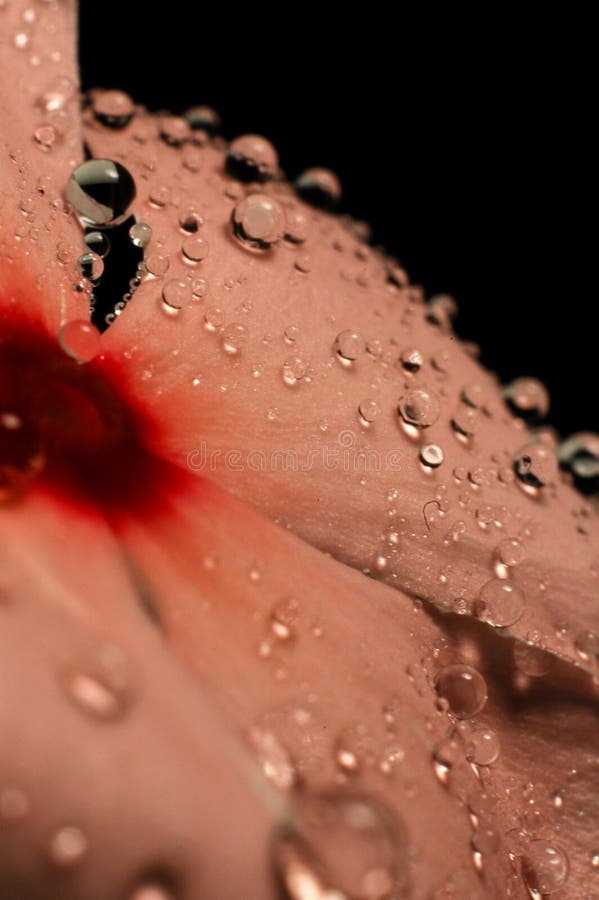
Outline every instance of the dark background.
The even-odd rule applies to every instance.
[[[152,109],[168,108],[176,112],[203,102],[220,112],[226,138],[247,132],[263,133],[276,145],[283,168],[291,179],[311,164],[329,166],[340,176],[344,190],[342,209],[372,224],[374,243],[383,244],[430,293],[451,292],[459,302],[458,335],[480,343],[483,361],[507,381],[518,375],[536,375],[547,384],[553,401],[548,420],[563,433],[599,428],[595,395],[597,346],[591,276],[591,162],[593,107],[585,41],[591,23],[549,18],[527,22],[485,6],[485,16],[426,8],[421,22],[409,21],[395,7],[395,22],[374,7],[344,8],[337,21],[327,26],[321,12],[304,6],[279,6],[276,15],[254,4],[243,16],[229,5],[217,17],[207,4],[170,3],[160,7],[104,0],[103,4],[81,3],[81,59],[83,87],[119,87]],[[122,10],[134,16],[125,26]]]

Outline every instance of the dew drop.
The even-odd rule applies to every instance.
[[[441,668],[435,677],[434,685],[437,693],[449,703],[450,712],[459,719],[471,718],[481,711],[487,701],[487,688],[485,680],[479,672],[470,666],[461,664],[455,664]]]
[[[295,181],[295,186],[302,199],[314,206],[327,209],[334,207],[340,200],[342,191],[340,181],[333,172],[325,168],[310,168],[302,173]]]
[[[462,437],[469,438],[475,434],[480,429],[481,421],[480,415],[477,410],[467,405],[463,404],[457,409],[452,417],[451,422],[452,427],[457,434]]]
[[[191,130],[188,121],[183,117],[172,115],[163,115],[160,120],[160,137],[168,146],[178,147],[182,146],[191,136]]]
[[[565,884],[568,878],[569,870],[569,862],[566,852],[545,840],[540,839],[531,841],[526,850],[522,866],[524,878],[528,886],[542,894],[549,894],[555,892]]]
[[[187,234],[192,234],[196,233],[203,223],[203,220],[199,213],[193,208],[189,208],[180,212],[178,221],[180,229]]]
[[[526,557],[526,550],[522,542],[514,538],[504,540],[500,542],[496,549],[496,555],[498,560],[505,566],[512,567],[522,563]]]
[[[290,386],[293,386],[305,376],[307,371],[307,364],[300,356],[294,356],[286,359],[283,365],[283,379],[284,383]]]
[[[34,133],[34,139],[41,149],[48,151],[52,149],[56,141],[57,135],[56,129],[52,125],[46,124],[37,128]]]
[[[577,635],[574,641],[574,646],[576,651],[581,659],[595,663],[599,661],[599,635],[589,631],[583,631]]]
[[[275,149],[269,141],[260,135],[248,134],[239,137],[232,141],[229,147],[226,158],[226,169],[228,174],[239,181],[247,183],[257,181],[262,182],[272,178],[276,175],[278,167],[278,157]]]
[[[580,433],[572,436],[561,444],[557,452],[557,456],[561,466],[570,470],[577,480],[579,486],[585,488],[593,486],[599,477],[599,436],[592,433]]]
[[[308,236],[309,228],[308,220],[305,214],[298,208],[294,206],[286,209],[285,239],[290,242],[296,244],[300,244],[304,242]]]
[[[290,755],[287,750],[272,731],[264,729],[258,726],[253,726],[248,733],[248,741],[256,755],[265,777],[279,790],[286,791],[294,787],[297,781],[297,772]]]
[[[500,743],[497,734],[492,730],[487,728],[473,730],[468,741],[466,749],[466,758],[477,765],[482,766],[489,766],[494,764],[500,756]]]
[[[110,251],[110,241],[107,235],[100,231],[88,231],[84,237],[84,242],[90,251],[102,259],[106,257]]]
[[[414,373],[418,372],[424,363],[424,357],[420,350],[413,348],[407,348],[400,355],[400,361],[403,368],[409,372]]]
[[[204,315],[205,329],[213,333],[223,326],[225,319],[224,311],[220,308],[215,306],[211,306],[206,309]]]
[[[181,250],[185,261],[190,264],[195,264],[202,261],[208,256],[210,248],[208,241],[198,235],[190,235],[183,240],[181,246]]]
[[[475,615],[482,620],[496,627],[509,627],[518,621],[524,612],[525,600],[523,592],[511,582],[503,579],[492,579],[483,586],[474,605]]]
[[[398,414],[404,422],[417,428],[424,428],[429,427],[437,421],[440,415],[441,407],[437,394],[424,387],[411,390],[401,397],[398,404]]]
[[[140,248],[145,248],[150,242],[152,235],[152,230],[150,226],[143,222],[135,222],[128,231],[129,238],[134,246]]]
[[[348,367],[361,355],[365,352],[365,342],[363,336],[358,332],[348,329],[339,333],[335,339],[334,345],[334,349],[340,362]]]
[[[91,361],[98,354],[101,344],[101,334],[92,322],[85,320],[72,320],[61,327],[58,336],[58,341],[64,352],[79,363],[83,364]]]
[[[199,130],[208,132],[210,134],[214,134],[218,132],[221,126],[221,122],[220,117],[214,109],[205,105],[197,105],[185,111],[184,116],[193,130]]]
[[[439,467],[444,462],[444,454],[442,448],[436,444],[425,444],[420,450],[419,457],[423,465],[433,468]]]
[[[365,399],[360,402],[358,409],[359,415],[362,422],[365,426],[371,425],[379,415],[380,411],[379,405],[375,400],[369,399]]]
[[[92,107],[95,119],[105,126],[114,129],[121,129],[127,126],[133,117],[135,110],[133,101],[129,95],[119,90],[96,91],[93,96]]]
[[[93,251],[88,251],[80,256],[77,261],[77,268],[79,273],[82,277],[92,281],[98,281],[102,276],[104,269],[104,263],[101,257]]]
[[[232,213],[232,222],[233,234],[244,248],[256,252],[267,250],[283,237],[285,226],[285,215],[283,209],[278,201],[266,194],[257,193],[251,194],[238,202]]]
[[[501,845],[500,835],[495,831],[489,828],[480,827],[472,834],[472,845],[475,850],[483,856],[489,856],[497,853]]]
[[[161,297],[163,305],[167,307],[166,312],[172,314],[181,310],[191,299],[191,290],[190,285],[187,281],[180,279],[169,279],[164,283]]]
[[[155,277],[159,277],[165,274],[168,270],[170,266],[170,261],[168,256],[157,254],[152,254],[145,259],[145,264],[147,272]]]
[[[68,698],[78,709],[93,718],[101,720],[115,720],[123,717],[130,707],[132,698],[129,669],[125,655],[117,645],[105,644],[91,654],[87,654],[81,663],[73,663],[63,668],[60,674],[60,679]]]
[[[230,355],[235,355],[248,344],[249,336],[249,331],[246,325],[238,323],[230,323],[224,330],[222,334],[222,345],[224,352]]]
[[[535,378],[523,377],[516,379],[504,389],[504,396],[508,404],[515,413],[528,421],[534,422],[545,417],[549,410],[550,402],[549,393],[543,384]]]
[[[514,459],[514,471],[520,482],[524,485],[535,489],[539,489],[548,484],[555,483],[557,476],[557,464],[554,451],[543,444],[534,442],[528,444],[517,453]]]
[[[88,841],[83,831],[79,828],[75,826],[64,826],[55,833],[51,840],[49,848],[49,854],[51,862],[56,866],[60,868],[69,868],[78,864],[87,852],[88,846]]]
[[[171,197],[171,191],[169,187],[165,185],[155,185],[150,191],[148,198],[151,205],[157,209],[161,209],[165,207],[170,203]]]
[[[124,220],[136,193],[134,180],[126,168],[116,161],[104,159],[92,159],[85,162],[74,170],[69,179],[66,190],[67,199],[83,222],[87,225],[96,225],[113,226]]]

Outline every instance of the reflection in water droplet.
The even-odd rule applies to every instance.
[[[364,353],[366,345],[364,339],[360,333],[349,329],[339,333],[335,339],[334,345],[334,349],[340,362],[349,367],[358,357]]]
[[[548,412],[550,404],[549,393],[543,384],[535,378],[523,377],[516,379],[504,388],[504,396],[508,404],[516,414],[530,421],[534,422],[545,417]]]
[[[51,839],[49,850],[50,861],[59,868],[69,868],[79,863],[87,851],[88,847],[88,842],[86,837],[82,830],[75,826],[65,826],[56,832]]]
[[[205,131],[211,134],[218,132],[221,126],[221,122],[220,117],[214,109],[205,105],[197,105],[186,110],[184,116],[193,130],[198,130]]]
[[[92,281],[96,281],[102,276],[104,269],[104,263],[101,257],[94,252],[88,251],[80,256],[77,262],[77,268],[80,275]]]
[[[328,209],[336,205],[341,197],[341,185],[339,180],[333,172],[324,168],[309,168],[296,179],[295,186],[298,192],[305,201],[315,206]]]
[[[97,328],[90,322],[86,320],[74,320],[63,325],[58,334],[58,340],[65,353],[81,364],[89,362],[98,354],[101,344],[101,335]]]
[[[232,220],[233,234],[244,248],[256,252],[266,251],[282,238],[285,227],[285,215],[283,209],[277,200],[265,194],[255,193],[239,201],[232,212]]]
[[[102,259],[106,257],[110,251],[110,241],[108,237],[104,232],[98,231],[88,231],[84,237],[84,242],[89,249],[91,251]]]
[[[265,181],[275,176],[278,168],[278,158],[275,148],[268,140],[258,135],[248,134],[239,137],[232,141],[229,147],[226,158],[226,170],[234,178],[242,182]]]
[[[526,850],[522,865],[523,876],[528,886],[542,894],[549,894],[555,892],[565,884],[568,878],[569,870],[569,862],[565,851],[545,840],[540,839],[531,841]]]
[[[152,234],[152,230],[150,226],[143,222],[136,222],[129,230],[129,237],[134,246],[141,248],[145,248],[150,242]]]
[[[398,413],[404,422],[417,428],[431,427],[438,419],[441,411],[441,406],[437,395],[426,387],[411,390],[401,397],[398,404]]]
[[[134,103],[129,95],[122,91],[116,90],[103,90],[94,92],[92,106],[95,118],[102,124],[110,128],[117,129],[124,128],[132,120],[135,110]]]
[[[420,450],[419,457],[423,465],[433,468],[439,467],[444,462],[444,454],[442,448],[436,444],[425,444]]]
[[[278,840],[275,850],[275,866],[291,900],[385,900],[405,895],[409,882],[408,845],[403,827],[391,811],[367,797],[351,793],[331,793],[305,797],[298,810],[298,833],[284,833]]]
[[[85,162],[75,169],[68,181],[66,191],[67,199],[83,222],[88,225],[96,225],[113,226],[123,221],[136,194],[135,184],[132,177],[125,167],[115,161],[104,159],[93,159]]]
[[[487,699],[487,688],[485,680],[479,672],[470,666],[461,664],[454,664],[440,669],[435,678],[435,689],[440,696],[447,700],[451,713],[461,719],[473,717],[483,709]]]
[[[424,358],[420,350],[413,348],[409,348],[402,351],[400,355],[400,361],[403,368],[409,372],[414,373],[418,372],[424,363]]]
[[[123,717],[131,706],[132,696],[130,674],[126,657],[121,648],[113,644],[104,644],[92,652],[83,655],[81,663],[74,662],[63,668],[59,676],[68,698],[83,712],[96,719],[115,720]]]
[[[506,627],[512,625],[519,620],[523,613],[525,605],[525,598],[523,593],[516,585],[506,580],[492,579],[483,586],[475,603],[474,608],[475,614],[481,619],[496,627]]]

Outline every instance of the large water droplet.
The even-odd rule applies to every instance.
[[[282,238],[285,228],[285,214],[279,202],[266,194],[255,193],[241,200],[235,207],[232,214],[232,223],[234,235],[245,249],[260,252],[268,249]]]
[[[519,620],[523,613],[525,605],[525,597],[522,591],[510,581],[499,579],[492,579],[483,586],[474,605],[474,612],[481,619],[496,627],[509,627]]]
[[[81,364],[89,362],[97,355],[101,346],[101,335],[97,328],[90,322],[86,320],[73,320],[62,326],[58,334],[58,340],[65,353]]]
[[[523,377],[516,379],[504,388],[504,396],[508,404],[516,414],[528,421],[535,422],[547,415],[550,403],[549,393],[543,384],[535,378]]]
[[[440,669],[436,675],[434,683],[437,693],[448,702],[450,712],[458,718],[463,719],[472,717],[482,710],[487,700],[487,688],[485,680],[479,672],[472,667],[464,664],[453,664]]]
[[[528,886],[542,894],[549,894],[555,892],[566,883],[569,872],[569,862],[565,851],[545,840],[540,839],[531,841],[526,850],[522,865],[523,875]]]
[[[105,159],[93,159],[85,162],[73,171],[69,179],[66,190],[67,199],[72,205],[76,213],[86,225],[94,225],[113,226],[124,220],[129,208],[135,197],[136,192],[134,180],[126,168],[118,162]]]
[[[239,137],[232,141],[229,147],[226,159],[226,168],[228,173],[236,179],[243,182],[264,181],[274,177],[277,173],[278,161],[276,150],[268,140],[261,136],[253,134],[247,134]]]
[[[427,388],[423,387],[411,390],[401,397],[398,403],[398,413],[404,422],[417,428],[426,428],[434,424],[440,416],[441,408],[440,402],[436,394]]]
[[[351,365],[357,358],[365,352],[366,345],[363,336],[358,332],[348,329],[339,333],[335,339],[334,345],[334,349],[340,362],[347,366]]]
[[[336,205],[341,197],[341,185],[339,180],[333,172],[325,168],[310,168],[302,173],[296,180],[295,185],[298,192],[305,201],[317,207],[329,209]]]
[[[496,732],[489,728],[481,728],[472,730],[466,748],[466,758],[477,765],[484,766],[489,766],[495,763],[499,757],[500,753],[500,743]]]
[[[553,449],[539,442],[531,442],[519,451],[514,458],[514,470],[517,477],[523,485],[536,489],[555,482],[557,477],[557,463]]]

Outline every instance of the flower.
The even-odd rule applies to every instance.
[[[95,91],[80,117],[73,49],[74,11],[70,4],[39,4],[32,16],[15,1],[0,8],[6,51],[2,56],[2,112],[0,272],[0,469],[2,552],[3,751],[0,772],[0,878],[4,897],[269,898],[284,890],[294,900],[323,897],[585,897],[596,872],[597,693],[596,518],[556,468],[550,436],[531,430],[508,410],[499,386],[453,337],[447,297],[425,304],[402,270],[368,246],[352,224],[310,206],[279,178],[276,151],[255,134],[236,141],[232,152],[205,133],[206,118],[152,117],[123,98]],[[113,235],[100,217],[123,218],[144,263],[112,310],[100,314],[103,277],[140,256],[88,254]],[[298,185],[314,202],[333,201],[340,187],[329,173],[313,169]],[[114,191],[82,177],[82,138]],[[88,326],[89,288],[97,279],[94,320],[108,327],[101,336]],[[85,245],[76,215],[99,226]],[[119,167],[133,177],[135,200]]]

